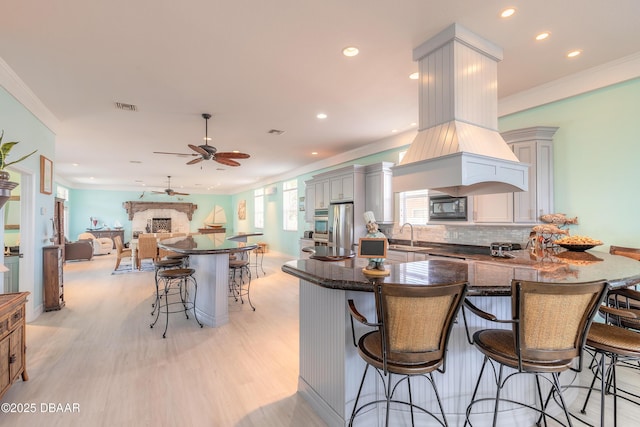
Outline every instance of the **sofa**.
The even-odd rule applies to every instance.
[[[87,260],[91,260],[94,253],[93,244],[91,240],[81,240],[74,242],[66,242],[65,244],[64,261]]]
[[[114,245],[113,240],[107,237],[97,238],[91,233],[86,232],[78,235],[78,240],[90,240],[93,246],[93,255],[102,255],[109,254],[112,252]]]

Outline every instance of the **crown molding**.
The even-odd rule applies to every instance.
[[[53,114],[9,66],[1,57],[0,60],[0,85],[49,129],[56,135],[60,122]]]
[[[498,116],[501,117],[521,111],[536,107],[567,98],[640,77],[640,51],[633,54],[605,64],[588,69],[518,93],[498,100]]]

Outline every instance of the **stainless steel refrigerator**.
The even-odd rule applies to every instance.
[[[342,203],[338,204],[330,204],[329,209],[329,246],[341,247],[348,249],[353,249],[354,239],[354,210],[353,203]]]

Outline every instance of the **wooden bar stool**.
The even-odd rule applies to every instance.
[[[165,328],[162,338],[166,338],[166,334],[168,327],[168,322],[169,314],[174,313],[183,312],[188,320],[189,318],[188,310],[193,310],[194,317],[201,329],[204,325],[198,320],[195,308],[197,293],[197,282],[193,275],[196,271],[193,269],[176,268],[163,270],[158,272],[158,279],[163,285],[163,293],[164,301],[158,297],[157,301],[159,305],[154,321],[149,326],[153,329],[158,320],[160,312],[164,306],[166,315]],[[189,287],[190,283],[193,288],[193,299],[191,302],[190,297]],[[170,311],[171,305],[177,305],[181,307],[176,310]],[[169,301],[171,296],[179,296],[179,300]]]

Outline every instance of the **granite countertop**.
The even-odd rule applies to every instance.
[[[257,244],[249,244],[226,239],[224,234],[220,233],[214,233],[210,234],[197,234],[186,236],[175,237],[161,240],[157,246],[161,248],[183,254],[201,255],[202,254],[218,254],[252,250],[257,248]]]
[[[302,251],[306,252],[311,254],[309,259],[313,259],[323,261],[340,261],[349,259],[355,257],[355,252],[344,248],[333,247],[327,246],[315,246],[309,247],[302,248]]]
[[[569,252],[562,249],[550,249],[535,251],[526,250],[510,251],[514,258],[496,258],[488,254],[474,253],[475,248],[453,248],[435,245],[423,252],[438,256],[455,257],[448,259],[436,259],[398,264],[385,265],[390,275],[379,279],[371,279],[363,275],[361,267],[349,267],[310,259],[290,261],[282,266],[283,271],[304,280],[326,288],[361,291],[372,291],[371,280],[382,280],[389,283],[427,284],[448,283],[458,281],[470,281],[470,295],[509,295],[511,279],[515,279],[548,282],[579,282],[605,279],[609,281],[612,287],[626,287],[640,283],[640,262],[629,258],[592,250],[585,252]]]

